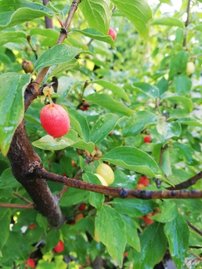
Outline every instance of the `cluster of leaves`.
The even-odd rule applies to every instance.
[[[156,9],[152,19],[152,10],[145,1],[97,0],[82,0],[76,13],[67,39],[63,44],[55,45],[60,31],[57,16],[63,20],[72,2],[60,0],[43,6],[40,1],[13,0],[8,2],[2,0],[0,4],[0,28],[1,32],[0,65],[0,108],[1,114],[0,127],[0,181],[0,203],[20,203],[20,199],[27,196],[25,191],[12,175],[10,167],[6,157],[14,132],[25,115],[27,134],[46,168],[59,174],[75,177],[82,175],[83,180],[90,183],[101,184],[94,174],[99,163],[104,161],[111,165],[115,173],[115,179],[113,186],[136,189],[140,175],[147,175],[150,180],[147,190],[159,190],[179,183],[199,172],[201,159],[200,151],[201,123],[200,96],[201,36],[200,15],[197,10],[198,3],[193,6],[189,25],[185,29],[183,21],[186,7],[183,2],[180,12],[166,18],[161,9],[161,2]],[[50,228],[44,218],[33,210],[0,209],[0,268],[10,268],[13,264],[23,268],[26,258],[31,257],[38,262],[37,268],[68,268],[90,268],[98,257],[102,258],[104,268],[112,268],[118,266],[128,268],[152,268],[161,261],[168,250],[178,268],[184,268],[185,263],[196,260],[196,269],[201,249],[190,249],[189,246],[200,246],[199,234],[189,230],[186,220],[201,228],[200,201],[187,200],[178,202],[111,199],[99,194],[69,188],[64,194],[59,184],[51,183],[50,187],[54,194],[63,193],[60,204],[67,219],[67,223],[58,230]],[[39,112],[44,104],[44,97],[36,98],[24,116],[24,92],[32,76],[24,73],[20,65],[23,59],[31,60],[34,64],[33,78],[44,67],[51,66],[45,82],[49,83],[53,77],[58,77],[59,87],[55,95],[56,101],[68,110],[71,120],[71,131],[59,140],[45,134],[39,122]],[[52,249],[61,238],[65,244],[63,255],[54,253]],[[52,16],[55,29],[44,29],[44,16]],[[141,217],[153,212],[153,225],[146,225]],[[110,26],[114,27],[118,33],[115,43],[107,33]],[[189,61],[194,62],[196,69],[193,75],[187,74],[186,68]],[[151,136],[151,143],[143,143],[146,135]],[[198,183],[192,189],[200,189],[202,183]],[[84,210],[79,206],[85,202]],[[150,25],[149,39],[147,33]]]

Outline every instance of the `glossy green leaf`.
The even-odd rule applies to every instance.
[[[186,252],[188,248],[189,242],[189,230],[187,225],[184,219],[181,215],[177,215],[177,217],[173,220],[172,221],[165,224],[165,228],[164,229],[166,236],[168,240],[170,253],[176,264],[179,269],[183,268]]]
[[[126,217],[127,216],[122,216],[122,218],[124,222],[126,229],[127,243],[137,251],[140,252],[141,248],[140,244],[140,240],[138,235],[137,226],[132,218]]]
[[[174,26],[184,28],[184,23],[178,19],[171,17],[163,17],[165,18],[161,18],[153,20],[152,23],[153,25],[157,25],[172,26],[170,27]]]
[[[58,64],[66,63],[72,61],[81,51],[80,49],[63,44],[58,44],[47,50],[39,57],[35,64],[35,69],[38,70],[44,67],[46,67]]]
[[[14,32],[8,31],[10,32],[1,32],[0,46],[1,45],[5,44],[9,42],[21,43],[25,42],[26,38],[26,34],[25,33],[21,31]]]
[[[193,104],[191,99],[188,97],[177,95],[171,95],[173,96],[169,96],[162,99],[165,100],[174,105],[175,105],[175,108],[171,110],[170,111],[170,117],[182,117],[186,116],[191,112],[193,108]]]
[[[106,34],[108,32],[110,19],[110,14],[109,1],[103,0],[82,0],[81,4],[79,6],[85,18],[85,19],[88,23],[90,28],[93,28],[101,32]]]
[[[102,94],[94,93],[96,94],[92,94],[88,96],[87,96],[86,100],[92,103],[96,104],[105,108],[111,111],[111,112],[115,112],[120,113],[125,115],[129,115],[133,114],[133,111],[122,103],[115,100],[110,96],[106,94]]]
[[[155,224],[151,225],[146,229],[144,231],[141,237],[140,236],[141,248],[141,252],[139,253],[135,253],[135,257],[134,262],[136,268],[141,269],[145,269],[145,268],[149,269],[153,269],[155,265],[159,263],[162,260],[167,248],[167,242],[163,229],[163,225],[158,223],[153,223]]]
[[[6,155],[9,149],[10,144],[15,131],[17,127],[23,119],[24,113],[24,92],[30,80],[30,75],[23,75],[15,73],[5,73],[0,75],[0,115],[1,113],[0,122],[0,148],[3,155]]]
[[[148,23],[149,21],[152,17],[152,12],[146,0],[132,0],[134,1],[128,0],[123,1],[121,0],[112,0],[112,1],[117,7],[123,15],[129,19],[134,25],[140,34],[145,37],[148,35]]]
[[[165,175],[168,177],[171,175],[172,175],[171,160],[170,151],[168,147],[167,149],[163,150],[162,155],[161,167]]]
[[[159,208],[160,212],[153,216],[152,219],[159,222],[164,223],[165,223],[172,221],[175,217],[176,219],[177,213],[178,215],[176,203],[172,201],[168,201],[164,200],[160,206]]]
[[[117,147],[108,152],[103,156],[103,160],[107,161],[115,165],[143,174],[150,176],[154,176],[156,177],[161,175],[161,173],[160,169],[157,164],[152,157],[143,151],[139,150],[138,148],[132,147]]]
[[[140,82],[136,82],[138,83],[134,83],[133,86],[134,87],[135,87],[134,89],[139,91],[150,97],[155,98],[159,97],[159,90],[156,86],[148,84],[149,83]]]
[[[156,115],[154,113],[147,111],[139,111],[136,113],[131,117],[128,120],[125,127],[124,126],[123,133],[125,135],[135,135],[139,133],[149,125],[155,123],[157,119]]]
[[[184,95],[189,94],[189,93],[191,89],[192,84],[190,79],[185,75],[179,75],[174,78],[174,86],[177,94]]]
[[[155,205],[152,201],[142,200],[128,199],[124,200],[120,198],[116,198],[110,203],[119,213],[127,215],[133,217],[139,217],[147,214],[153,211]]]
[[[127,237],[126,239],[125,228],[125,226],[121,216],[118,212],[109,206],[104,205],[101,209],[97,211],[97,214],[95,220],[95,237],[105,245],[109,253],[113,260],[115,260],[118,265],[121,266],[123,261],[123,254],[125,249]]]
[[[96,208],[100,208],[104,202],[105,198],[103,194],[93,192],[89,192],[89,202],[92,206]],[[93,174],[89,173],[85,173],[83,177],[84,181],[88,182],[89,183],[96,184],[100,185],[100,181],[98,180],[97,176],[96,176]]]
[[[171,57],[170,64],[170,70],[169,75],[170,79],[173,79],[175,75],[184,74],[186,73],[186,67],[188,59],[188,53],[184,51],[180,51],[176,54],[175,54]]]
[[[47,135],[37,140],[32,143],[35,147],[45,150],[49,150],[54,151],[61,150],[68,147],[72,147],[89,151],[90,152],[92,152],[94,149],[94,144],[91,142],[86,142],[78,138],[77,134],[75,131],[71,131],[69,134],[60,138],[56,139],[49,135]]]
[[[20,186],[20,184],[13,175],[12,172],[11,168],[7,168],[9,169],[5,169],[2,173],[0,177],[0,187],[1,191],[3,189],[7,190],[7,193],[9,189],[15,188]]]
[[[11,215],[10,217],[9,211],[8,209],[4,209],[2,210],[1,208],[0,221],[0,239],[1,237],[0,244],[0,249],[2,249],[2,248],[6,243],[9,237],[10,230],[9,230]]]
[[[108,43],[113,46],[114,42],[112,38],[108,35],[104,33],[98,31],[98,30],[91,28],[87,28],[82,30],[78,30],[76,29],[72,31],[77,32],[81,33],[81,34],[93,39],[101,41]]]
[[[60,201],[60,205],[63,206],[67,207],[78,204],[83,202],[87,202],[88,201],[89,193],[84,190],[80,190],[73,188],[68,188],[68,189],[62,197]]]
[[[94,142],[96,144],[102,141],[114,128],[120,118],[118,115],[108,113],[104,115],[98,118],[98,119],[93,126],[90,135],[90,141]]]
[[[125,100],[125,101],[130,102],[130,100],[127,94],[126,93],[126,92],[122,87],[118,86],[115,84],[111,82],[104,80],[96,80],[92,82],[95,83],[101,86],[105,89],[108,89],[112,91],[113,95],[114,95]]]
[[[9,0],[9,5],[4,1],[0,1],[0,28],[16,25],[25,22],[34,20],[36,18],[44,16],[53,16],[53,14],[52,10],[45,6],[40,4],[24,0]]]

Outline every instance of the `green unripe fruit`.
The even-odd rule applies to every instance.
[[[188,76],[193,74],[195,71],[195,64],[192,62],[188,62],[186,68],[186,72]]]
[[[103,163],[99,164],[99,165],[96,170],[96,175],[102,184],[102,185],[106,186],[111,185],[114,181],[114,173],[110,166],[104,163]]]
[[[32,62],[27,60],[23,60],[22,65],[23,70],[27,73],[32,73],[34,69],[34,66]]]

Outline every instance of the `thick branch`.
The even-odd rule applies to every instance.
[[[8,157],[10,161],[12,168],[13,173],[16,178],[23,186],[27,191],[31,197],[35,205],[36,209],[48,219],[49,223],[53,226],[60,226],[64,222],[64,218],[58,205],[57,200],[52,194],[47,184],[46,180],[41,178],[37,178],[33,173],[36,168],[42,166],[39,156],[35,153],[25,131],[24,122],[22,122],[18,127],[15,133],[8,153]],[[44,79],[50,67],[44,67],[38,74],[36,80],[29,85],[28,86],[25,92],[25,111],[32,102],[40,93],[40,85]],[[81,0],[73,1],[71,7],[66,20],[64,24],[64,28],[60,35],[57,43],[62,43],[68,34],[64,35],[64,29],[67,34],[67,32],[74,14],[80,1]]]
[[[169,190],[176,190],[185,189],[195,184],[196,184],[197,181],[202,178],[202,171],[200,172],[189,179],[183,182],[178,184],[173,187],[166,188]]]
[[[84,190],[87,190],[98,193],[101,193],[108,196],[115,197],[126,198],[149,199],[185,199],[189,198],[191,199],[202,198],[202,191],[188,190],[168,190],[158,191],[136,190],[132,190],[120,188],[116,188],[108,187],[100,185],[93,184],[82,181],[76,179],[70,178],[46,171],[44,168],[38,167],[37,167],[35,171],[36,171],[36,175],[47,180],[62,183],[67,186]]]

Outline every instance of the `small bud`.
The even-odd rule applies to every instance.
[[[32,62],[27,60],[23,60],[22,65],[22,67],[26,74],[27,73],[32,73],[34,69],[34,66]]]

